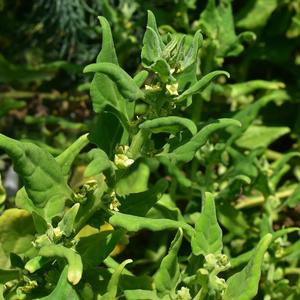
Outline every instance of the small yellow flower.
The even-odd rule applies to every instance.
[[[115,196],[111,202],[109,207],[110,209],[115,211],[119,211],[119,208],[117,208],[121,206],[121,204]]]
[[[116,154],[114,158],[114,162],[118,169],[126,169],[134,163],[134,160],[127,157],[127,155],[123,154]]]
[[[145,90],[154,92],[156,91],[160,91],[161,89],[161,87],[159,83],[158,83],[154,85],[145,85]]]
[[[58,240],[61,239],[62,235],[63,237],[63,231],[58,227],[54,228],[53,227],[53,232],[54,238]]]
[[[167,90],[170,95],[175,95],[175,96],[179,95],[178,92],[178,83],[173,83],[175,84],[167,84],[166,87]]]
[[[178,295],[180,300],[191,300],[192,298],[190,294],[189,289],[185,287],[181,287],[181,289],[177,291],[177,295]]]

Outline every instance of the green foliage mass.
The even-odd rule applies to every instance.
[[[221,0],[111,1],[65,0],[27,2],[0,0],[0,170],[0,299],[14,300],[53,299],[96,300],[100,299],[155,300],[222,300],[279,299],[295,300],[300,298],[299,260],[300,256],[299,231],[300,172],[299,163],[300,149],[299,68],[300,0],[269,1],[261,0],[241,1]],[[16,191],[11,191],[8,182],[11,164],[20,180]],[[20,13],[26,6],[27,14]]]

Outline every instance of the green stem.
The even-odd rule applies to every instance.
[[[56,101],[67,100],[73,102],[84,101],[88,101],[90,97],[86,94],[76,95],[72,95],[65,93],[61,93],[57,91],[56,91],[49,93],[35,92],[21,91],[17,91],[13,90],[8,92],[2,93],[0,93],[0,99],[10,98],[19,99],[24,99],[22,100],[30,99],[34,97],[38,97],[39,99]]]
[[[271,160],[278,160],[282,158],[282,154],[278,152],[271,150],[267,150],[266,153],[266,157]]]
[[[285,268],[284,271],[285,274],[296,274],[300,275],[300,268],[294,268],[290,267],[292,268]]]
[[[118,268],[120,264],[114,260],[111,256],[109,256],[102,262],[109,268],[114,269],[114,270]],[[123,273],[127,275],[131,275],[131,276],[134,274],[127,269],[125,267],[123,270]]]
[[[169,191],[171,198],[174,199],[176,198],[177,182],[176,180],[172,180],[171,183]]]
[[[204,100],[199,94],[192,96],[194,97],[192,105],[192,119],[193,121],[196,125],[196,127],[201,119],[202,115],[203,104]],[[198,171],[199,167],[199,163],[197,159],[193,159],[192,163],[191,168],[190,176],[192,180],[195,180],[197,171]]]
[[[264,196],[259,196],[255,197],[248,197],[243,200],[234,207],[237,209],[242,209],[251,207],[256,206],[262,205],[263,204],[265,200]],[[295,185],[293,185],[281,191],[276,193],[275,196],[279,198],[279,199],[286,198],[293,194],[293,193],[295,190]]]
[[[206,287],[202,287],[200,291],[200,293],[198,299],[198,300],[202,300],[206,299],[207,294],[208,292],[208,288]]]

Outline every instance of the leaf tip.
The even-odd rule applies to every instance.
[[[223,74],[228,78],[230,78],[230,73],[226,71],[225,70]]]
[[[73,271],[69,271],[68,274],[68,281],[74,285],[78,284],[81,279],[82,275],[82,272],[79,270],[75,270]]]
[[[88,64],[85,68],[84,66],[83,73],[87,73],[90,72],[89,67],[89,66]]]

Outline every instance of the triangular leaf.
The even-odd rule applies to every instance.
[[[51,294],[45,297],[33,299],[36,300],[48,300],[61,299],[80,300],[79,296],[78,295],[71,284],[69,283],[67,279],[68,273],[68,267],[65,267],[54,290],[51,293]]]
[[[233,300],[231,299],[240,300],[250,300],[254,298],[257,293],[258,289],[259,282],[261,274],[261,268],[263,261],[264,255],[268,248],[272,240],[272,234],[266,234],[260,241],[253,253],[247,265],[239,272],[230,277],[227,281],[227,288],[224,295],[224,300]]]
[[[172,242],[167,255],[163,259],[160,265],[158,272],[155,274],[154,281],[159,296],[174,295],[176,290],[180,275],[180,271],[178,261],[178,252],[182,242],[183,232],[180,227],[173,241]]]
[[[202,211],[196,223],[195,228],[195,232],[193,236],[191,241],[192,251],[194,255],[199,255],[201,254],[205,256],[209,254],[217,254],[221,253],[223,247],[222,238],[222,231],[218,223],[216,214],[216,210],[213,195],[207,192],[203,200],[203,206]]]

